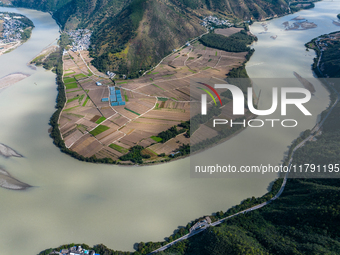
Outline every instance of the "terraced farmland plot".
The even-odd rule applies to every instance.
[[[67,136],[63,136],[65,143],[66,147],[68,148],[84,135],[82,132],[77,129],[72,134]]]
[[[127,124],[125,128],[122,129],[122,131],[135,130],[142,130],[149,134],[145,136],[148,137],[154,135],[158,135],[159,132],[164,131],[168,129],[174,125],[181,123],[177,121],[167,121],[156,119],[149,119],[139,118],[136,120],[132,121]]]
[[[90,90],[88,93],[89,96],[92,100],[98,107],[102,105],[105,106],[107,106],[107,102],[101,102],[101,100],[105,94],[107,98],[109,93],[107,87],[102,87],[102,86],[95,89]]]
[[[88,90],[93,89],[97,89],[98,87],[93,80],[88,78],[89,79],[86,79],[79,81],[80,84],[83,89]]]
[[[151,139],[144,139],[140,141],[139,144],[140,145],[146,148],[147,147],[155,143],[156,142]]]
[[[108,147],[105,147],[100,150],[100,151],[95,154],[97,158],[112,158],[114,160],[118,160],[120,156],[124,155],[123,154],[113,149]]]
[[[95,123],[85,118],[84,118],[80,120],[76,123],[79,124],[86,126],[88,130],[91,130],[97,126],[98,124]]]
[[[163,87],[160,83],[158,84],[150,84],[146,86],[136,89],[137,92],[142,93],[153,96],[158,96],[162,95],[162,94],[165,90],[166,89],[161,89],[161,85]]]
[[[172,153],[174,153],[178,150],[177,149],[183,144],[176,142],[183,138],[184,141],[185,139],[182,133],[181,136],[180,134],[181,138],[176,137],[169,140],[165,143],[160,143],[150,146],[149,149],[150,149],[156,153],[159,154],[166,153],[164,154],[168,155]],[[189,143],[189,142],[190,141],[186,142]]]
[[[60,132],[63,134],[65,134],[76,127],[76,124],[71,122],[68,122],[66,123],[62,126],[60,128]]]
[[[140,141],[144,138],[145,138],[144,134],[138,132],[134,132],[130,134],[125,136],[123,139],[123,141],[130,141],[128,142],[135,144],[136,146],[139,142]]]
[[[144,115],[145,119],[157,119],[162,120],[177,121],[182,122],[180,121],[185,121],[189,120],[190,116],[190,112],[189,111],[185,112],[181,109],[173,109],[164,108],[157,110],[153,110]],[[142,119],[138,119],[138,121],[142,121]]]
[[[115,141],[123,137],[124,137],[124,133],[117,131],[113,132],[108,132],[104,134],[104,133],[101,134],[102,138],[100,138],[100,141],[103,145],[108,146]]]
[[[89,134],[86,134],[73,144],[70,149],[86,157],[90,157],[92,156],[102,149],[103,147],[94,137]]]
[[[140,113],[138,112],[131,112],[134,111],[129,108],[124,107],[126,106],[117,106],[119,107],[115,107],[115,110],[120,114],[130,119],[130,120],[138,117],[139,115],[140,117]]]
[[[215,130],[205,125],[200,125],[200,127],[191,135],[190,140],[190,144],[193,145],[205,140],[205,139],[209,139],[214,137],[218,135],[218,132]]]
[[[130,120],[125,117],[119,114],[116,114],[118,115],[114,115],[111,119],[110,117],[110,121],[112,121],[112,122],[120,127],[127,123]]]
[[[106,104],[107,105],[99,104],[98,107],[100,107],[100,111],[104,116],[105,118],[109,118],[116,114],[117,114],[109,105],[108,101]]]

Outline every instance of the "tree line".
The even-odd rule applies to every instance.
[[[248,51],[248,52],[252,49],[247,45],[250,45],[255,39],[255,37],[250,35],[244,30],[234,34],[227,37],[223,35],[212,33],[207,34],[201,37],[199,40],[202,44],[208,47],[214,48],[230,52],[244,52]]]

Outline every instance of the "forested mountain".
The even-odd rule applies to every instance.
[[[29,8],[45,11],[53,11],[57,10],[72,0],[38,0],[40,1],[34,0],[13,0],[11,1],[14,6]]]
[[[247,0],[243,1],[237,0],[37,0],[12,0],[14,6],[34,8],[40,10],[53,12],[55,18],[64,29],[88,28],[93,31],[92,43],[93,49],[91,53],[95,59],[93,63],[100,71],[113,71],[119,73],[124,73],[132,77],[138,76],[139,70],[145,70],[176,48],[185,43],[189,38],[193,38],[205,32],[205,28],[200,25],[200,19],[208,15],[215,15],[232,20],[238,19],[239,21],[253,19],[259,20],[277,15],[281,15],[288,12],[287,3],[283,0]]]
[[[166,55],[179,46],[184,44],[189,38],[193,38],[205,32],[207,30],[199,24],[199,19],[194,16],[184,15],[176,11],[170,6],[161,1],[153,0],[135,0],[114,18],[100,25],[93,35],[92,42],[96,47],[92,52],[95,58],[94,65],[101,70],[114,70],[120,73],[132,74],[147,69],[160,60]]]
[[[173,247],[159,254],[170,255],[222,255],[226,254],[233,255],[246,255],[294,254],[298,255],[307,254],[340,254],[340,248],[339,236],[340,208],[338,204],[339,199],[340,183],[339,179],[332,180],[326,179],[322,180],[308,179],[291,179],[287,184],[285,190],[280,199],[261,209],[235,217],[218,227],[211,228],[198,235],[177,244]]]

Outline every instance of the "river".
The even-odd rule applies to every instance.
[[[79,242],[91,245],[102,243],[113,249],[132,251],[134,242],[160,241],[171,234],[173,230],[200,216],[227,209],[248,197],[263,195],[275,176],[271,175],[254,180],[250,178],[190,178],[190,159],[188,158],[161,165],[144,167],[123,167],[91,164],[78,161],[62,153],[53,144],[48,134],[48,121],[54,110],[55,100],[57,94],[54,74],[41,68],[34,71],[25,65],[46,46],[57,43],[58,27],[49,14],[27,9],[12,9],[0,8],[0,11],[18,12],[30,18],[36,26],[29,41],[10,53],[0,56],[0,77],[15,72],[31,73],[31,76],[0,92],[0,142],[12,147],[25,158],[0,159],[0,166],[10,172],[12,176],[35,187],[24,191],[15,191],[0,189],[0,253],[5,255],[24,254],[36,254],[46,248],[53,247],[66,243]],[[271,39],[268,34],[259,34],[264,28],[257,22],[251,27],[251,31],[259,37],[255,53],[247,65],[247,70],[251,78],[288,77],[293,78],[293,70],[305,77],[313,77],[310,67],[315,53],[305,51],[303,44],[318,35],[338,30],[330,21],[336,16],[339,2],[318,2],[315,9],[299,12],[299,15],[306,17],[318,24],[318,28],[302,31],[281,31],[283,22],[297,15],[283,17],[269,22],[268,29],[279,36],[276,40]],[[313,114],[312,118],[304,119],[299,127],[290,132],[279,130],[280,135],[272,131],[269,140],[267,132],[249,128],[234,138],[208,151],[219,157],[225,157],[234,163],[256,164],[268,158],[275,164],[279,163],[289,144],[301,131],[314,126],[317,116],[328,104],[328,92],[320,85],[308,108]],[[261,90],[261,98],[268,96],[268,86],[255,85],[255,90]]]

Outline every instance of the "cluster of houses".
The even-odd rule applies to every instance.
[[[117,75],[113,72],[107,71],[107,75],[112,79]]]
[[[90,45],[90,41],[92,33],[90,30],[86,29],[80,29],[76,30],[71,30],[67,32],[67,33],[73,41],[72,44],[72,49],[71,49],[73,52],[85,50],[88,50]]]
[[[230,20],[228,20],[220,19],[214,16],[210,16],[212,15],[205,17],[202,22],[201,25],[205,27],[210,27],[215,25],[216,26],[227,26],[229,27],[234,25],[228,21]]]
[[[0,38],[0,43],[7,43],[16,42],[21,40],[21,32],[23,32],[23,29],[26,25],[19,20],[23,17],[19,16],[14,16],[12,17],[7,14],[3,13],[0,13],[0,23],[1,21],[3,27],[3,31]]]
[[[54,254],[63,255],[99,255],[101,254],[96,254],[95,251],[91,250],[84,249],[80,246],[74,246],[68,249],[63,249],[58,252],[59,251],[54,251],[50,253],[50,255]]]
[[[321,37],[316,40],[316,44],[318,45],[320,50],[323,51],[327,49],[329,43],[332,44],[332,41],[338,41],[340,38],[340,33],[336,33],[331,35],[326,35]]]

